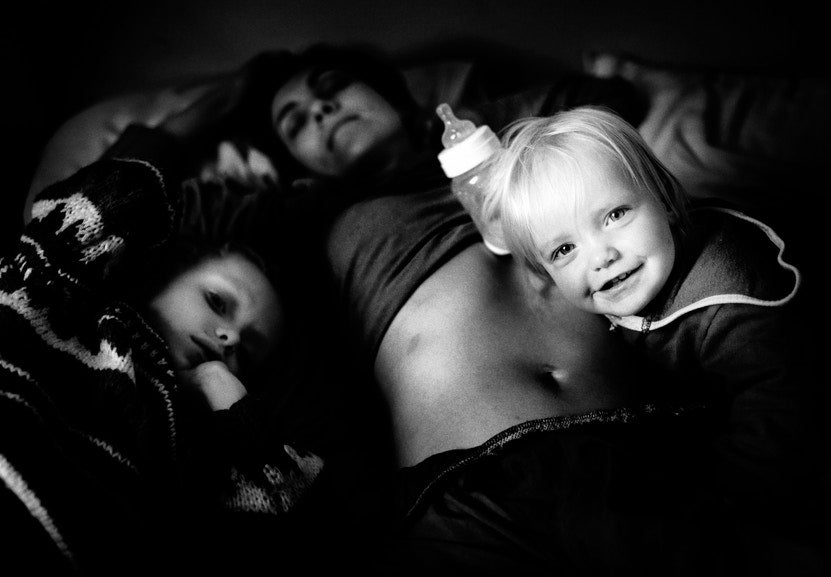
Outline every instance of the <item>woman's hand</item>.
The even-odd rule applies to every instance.
[[[247,390],[240,380],[233,374],[223,362],[214,360],[203,363],[191,369],[179,372],[180,380],[189,392],[202,399],[214,411],[227,409],[247,394]]]
[[[182,110],[171,115],[160,124],[161,128],[182,141],[198,143],[202,139],[214,137],[231,124],[243,101],[250,81],[248,72],[244,68],[237,72],[223,76],[207,86],[203,92],[190,104]]]

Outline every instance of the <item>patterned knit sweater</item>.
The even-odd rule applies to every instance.
[[[169,186],[157,161],[105,158],[41,193],[33,208],[33,218],[14,250],[0,258],[0,507],[0,564],[7,569],[17,563],[61,573],[144,572],[183,547],[188,515],[200,506],[192,496],[206,489],[191,490],[200,479],[189,469],[199,431],[190,428],[196,421],[183,401],[162,340],[134,308],[108,296],[108,283],[117,267],[162,246],[176,224],[179,186]],[[223,471],[223,486],[226,505],[237,510],[279,514],[288,510],[320,471],[323,462],[314,454],[302,454],[287,445],[255,465],[199,468],[195,471]]]

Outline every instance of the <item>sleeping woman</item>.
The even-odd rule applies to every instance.
[[[497,257],[486,251],[477,230],[451,193],[436,160],[441,126],[431,112],[418,109],[395,70],[355,52],[315,47],[275,70],[276,92],[256,125],[271,127],[277,137],[271,149],[289,175],[316,183],[343,204],[326,233],[326,251],[345,328],[345,342],[353,343],[358,372],[374,379],[388,408],[399,474],[396,482],[399,538],[393,541],[389,563],[399,572],[454,568],[488,574],[520,569],[554,571],[564,574],[597,574],[615,571],[664,574],[682,570],[702,574],[728,574],[751,566],[766,571],[778,560],[780,537],[764,533],[780,521],[773,515],[763,531],[756,520],[740,517],[712,482],[709,399],[668,380],[652,367],[636,366],[611,343],[606,328],[567,305],[556,290],[541,290],[511,258]],[[492,103],[472,103],[477,112],[469,115],[497,130],[519,116],[540,115],[586,103],[606,105],[637,125],[643,110],[639,94],[618,81],[566,76],[532,91]],[[739,532],[760,537],[738,539]]]

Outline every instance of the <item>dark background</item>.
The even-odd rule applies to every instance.
[[[828,75],[827,18],[819,16],[819,3],[787,2],[772,3],[696,1],[674,2],[558,0],[354,0],[350,2],[318,0],[210,0],[126,2],[110,1],[51,2],[25,1],[5,7],[0,34],[0,51],[4,73],[1,122],[5,180],[0,199],[0,241],[3,247],[19,233],[23,202],[42,147],[63,121],[91,104],[118,93],[149,88],[235,67],[260,50],[281,48],[298,49],[318,40],[336,43],[366,42],[378,45],[394,55],[408,56],[450,45],[478,47],[500,53],[551,59],[578,68],[582,51],[599,48],[625,52],[658,63],[762,71],[778,74]]]

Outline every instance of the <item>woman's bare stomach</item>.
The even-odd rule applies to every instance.
[[[563,301],[555,290],[543,296],[527,280],[529,274],[510,257],[496,257],[477,243],[455,257],[421,285],[397,314],[382,341],[375,365],[375,373],[389,407],[400,467],[414,465],[429,456],[447,450],[477,446],[505,428],[533,419],[575,413],[622,404],[627,395],[621,374],[624,364],[604,318],[578,311]]]

